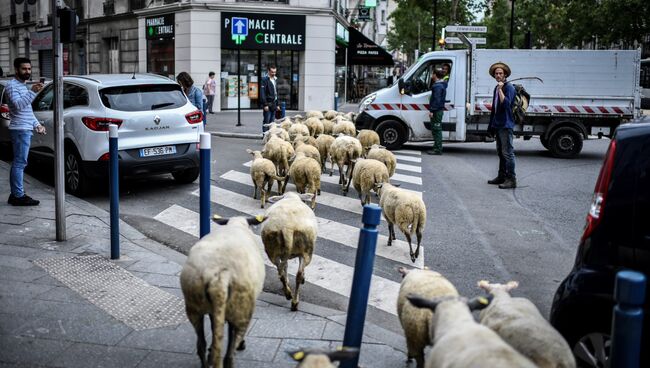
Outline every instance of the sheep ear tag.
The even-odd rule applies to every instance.
[[[228,223],[229,219],[227,218],[223,218],[220,216],[216,214],[214,214],[212,218],[212,220],[216,223],[220,225],[225,225]]]
[[[470,310],[472,311],[485,309],[489,305],[493,298],[493,297],[494,296],[490,295],[486,297],[482,296],[476,297],[468,301],[467,304]]]
[[[257,225],[263,222],[266,218],[262,215],[257,215],[253,217],[247,217],[247,223],[250,225]]]
[[[306,354],[302,351],[297,351],[293,352],[287,352],[291,357],[293,359],[296,361],[301,361],[304,359],[305,355]]]

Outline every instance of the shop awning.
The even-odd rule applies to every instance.
[[[361,65],[384,66],[392,66],[394,63],[392,56],[385,50],[354,28],[350,27],[349,29],[349,43],[347,51],[348,55],[348,65]]]

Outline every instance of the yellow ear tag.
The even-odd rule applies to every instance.
[[[222,217],[217,214],[214,214],[213,217],[213,219],[221,219]]]
[[[299,351],[293,354],[293,359],[297,361],[299,361],[303,359],[304,357],[304,353],[303,351]]]
[[[258,222],[263,222],[264,220],[264,215],[256,215],[255,217]]]
[[[479,303],[484,305],[488,305],[489,304],[489,300],[487,298],[483,297],[479,297],[478,300]]]

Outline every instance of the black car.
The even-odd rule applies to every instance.
[[[647,116],[632,123],[621,125],[612,139],[597,181],[590,210],[587,216],[584,232],[579,243],[574,267],[558,288],[553,303],[550,318],[551,323],[565,337],[572,348],[580,366],[595,367],[604,367],[609,354],[615,276],[618,271],[625,269],[638,271],[650,278],[650,117]],[[646,292],[641,356],[641,367],[650,367],[650,293]]]

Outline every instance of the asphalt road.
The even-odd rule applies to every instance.
[[[443,274],[455,284],[461,294],[471,296],[480,293],[475,283],[483,278],[494,282],[519,281],[520,287],[514,294],[528,297],[536,304],[544,315],[548,315],[554,291],[571,268],[597,176],[609,139],[585,141],[583,152],[576,160],[553,159],[535,138],[529,141],[516,139],[518,186],[517,190],[501,190],[485,182],[496,175],[498,160],[494,151],[494,143],[473,143],[445,144],[443,156],[415,155],[425,146],[413,145],[404,147],[413,154],[398,154],[404,158],[397,161],[410,171],[397,170],[406,178],[401,187],[422,192],[428,213],[427,225],[424,238],[424,265]],[[181,224],[192,224],[199,207],[199,198],[194,194],[199,184],[177,185],[169,174],[136,180],[126,180],[121,183],[120,212],[121,218],[148,236],[181,252],[187,252],[197,238]],[[261,141],[213,137],[211,184],[228,198],[213,197],[212,211],[226,217],[244,213],[248,199],[229,205],[219,204],[252,195],[252,187],[233,180],[234,176],[249,173],[243,164],[251,159],[244,149],[262,149]],[[343,278],[354,265],[356,241],[340,241],[342,234],[319,234],[316,253],[324,262],[306,269],[308,284],[301,289],[301,300],[343,310],[347,309],[347,298],[333,290],[338,286],[320,282],[320,275],[340,271]],[[398,244],[386,250],[385,242],[379,240],[374,275],[389,284],[385,295],[401,281],[396,268],[401,265],[410,266],[407,246]],[[316,214],[330,225],[361,227],[360,214],[342,210],[332,203],[323,203],[316,208]],[[391,301],[380,301],[369,307],[368,319],[398,333],[401,329],[394,313],[388,312]],[[87,200],[105,209],[109,208],[106,187],[99,187]],[[266,290],[281,293],[280,285],[274,268],[267,267]],[[49,171],[36,166],[28,171],[41,180],[53,184]],[[323,191],[340,198],[337,184],[323,182]],[[387,235],[386,225],[379,226],[380,235]],[[340,265],[344,271],[322,269]],[[399,253],[397,257],[384,256],[387,251]],[[351,189],[350,198],[356,199],[356,193]],[[310,283],[310,274],[319,278]],[[339,283],[350,283],[349,279],[341,279]],[[165,213],[173,221],[164,220]],[[398,232],[398,240],[406,239]]]

